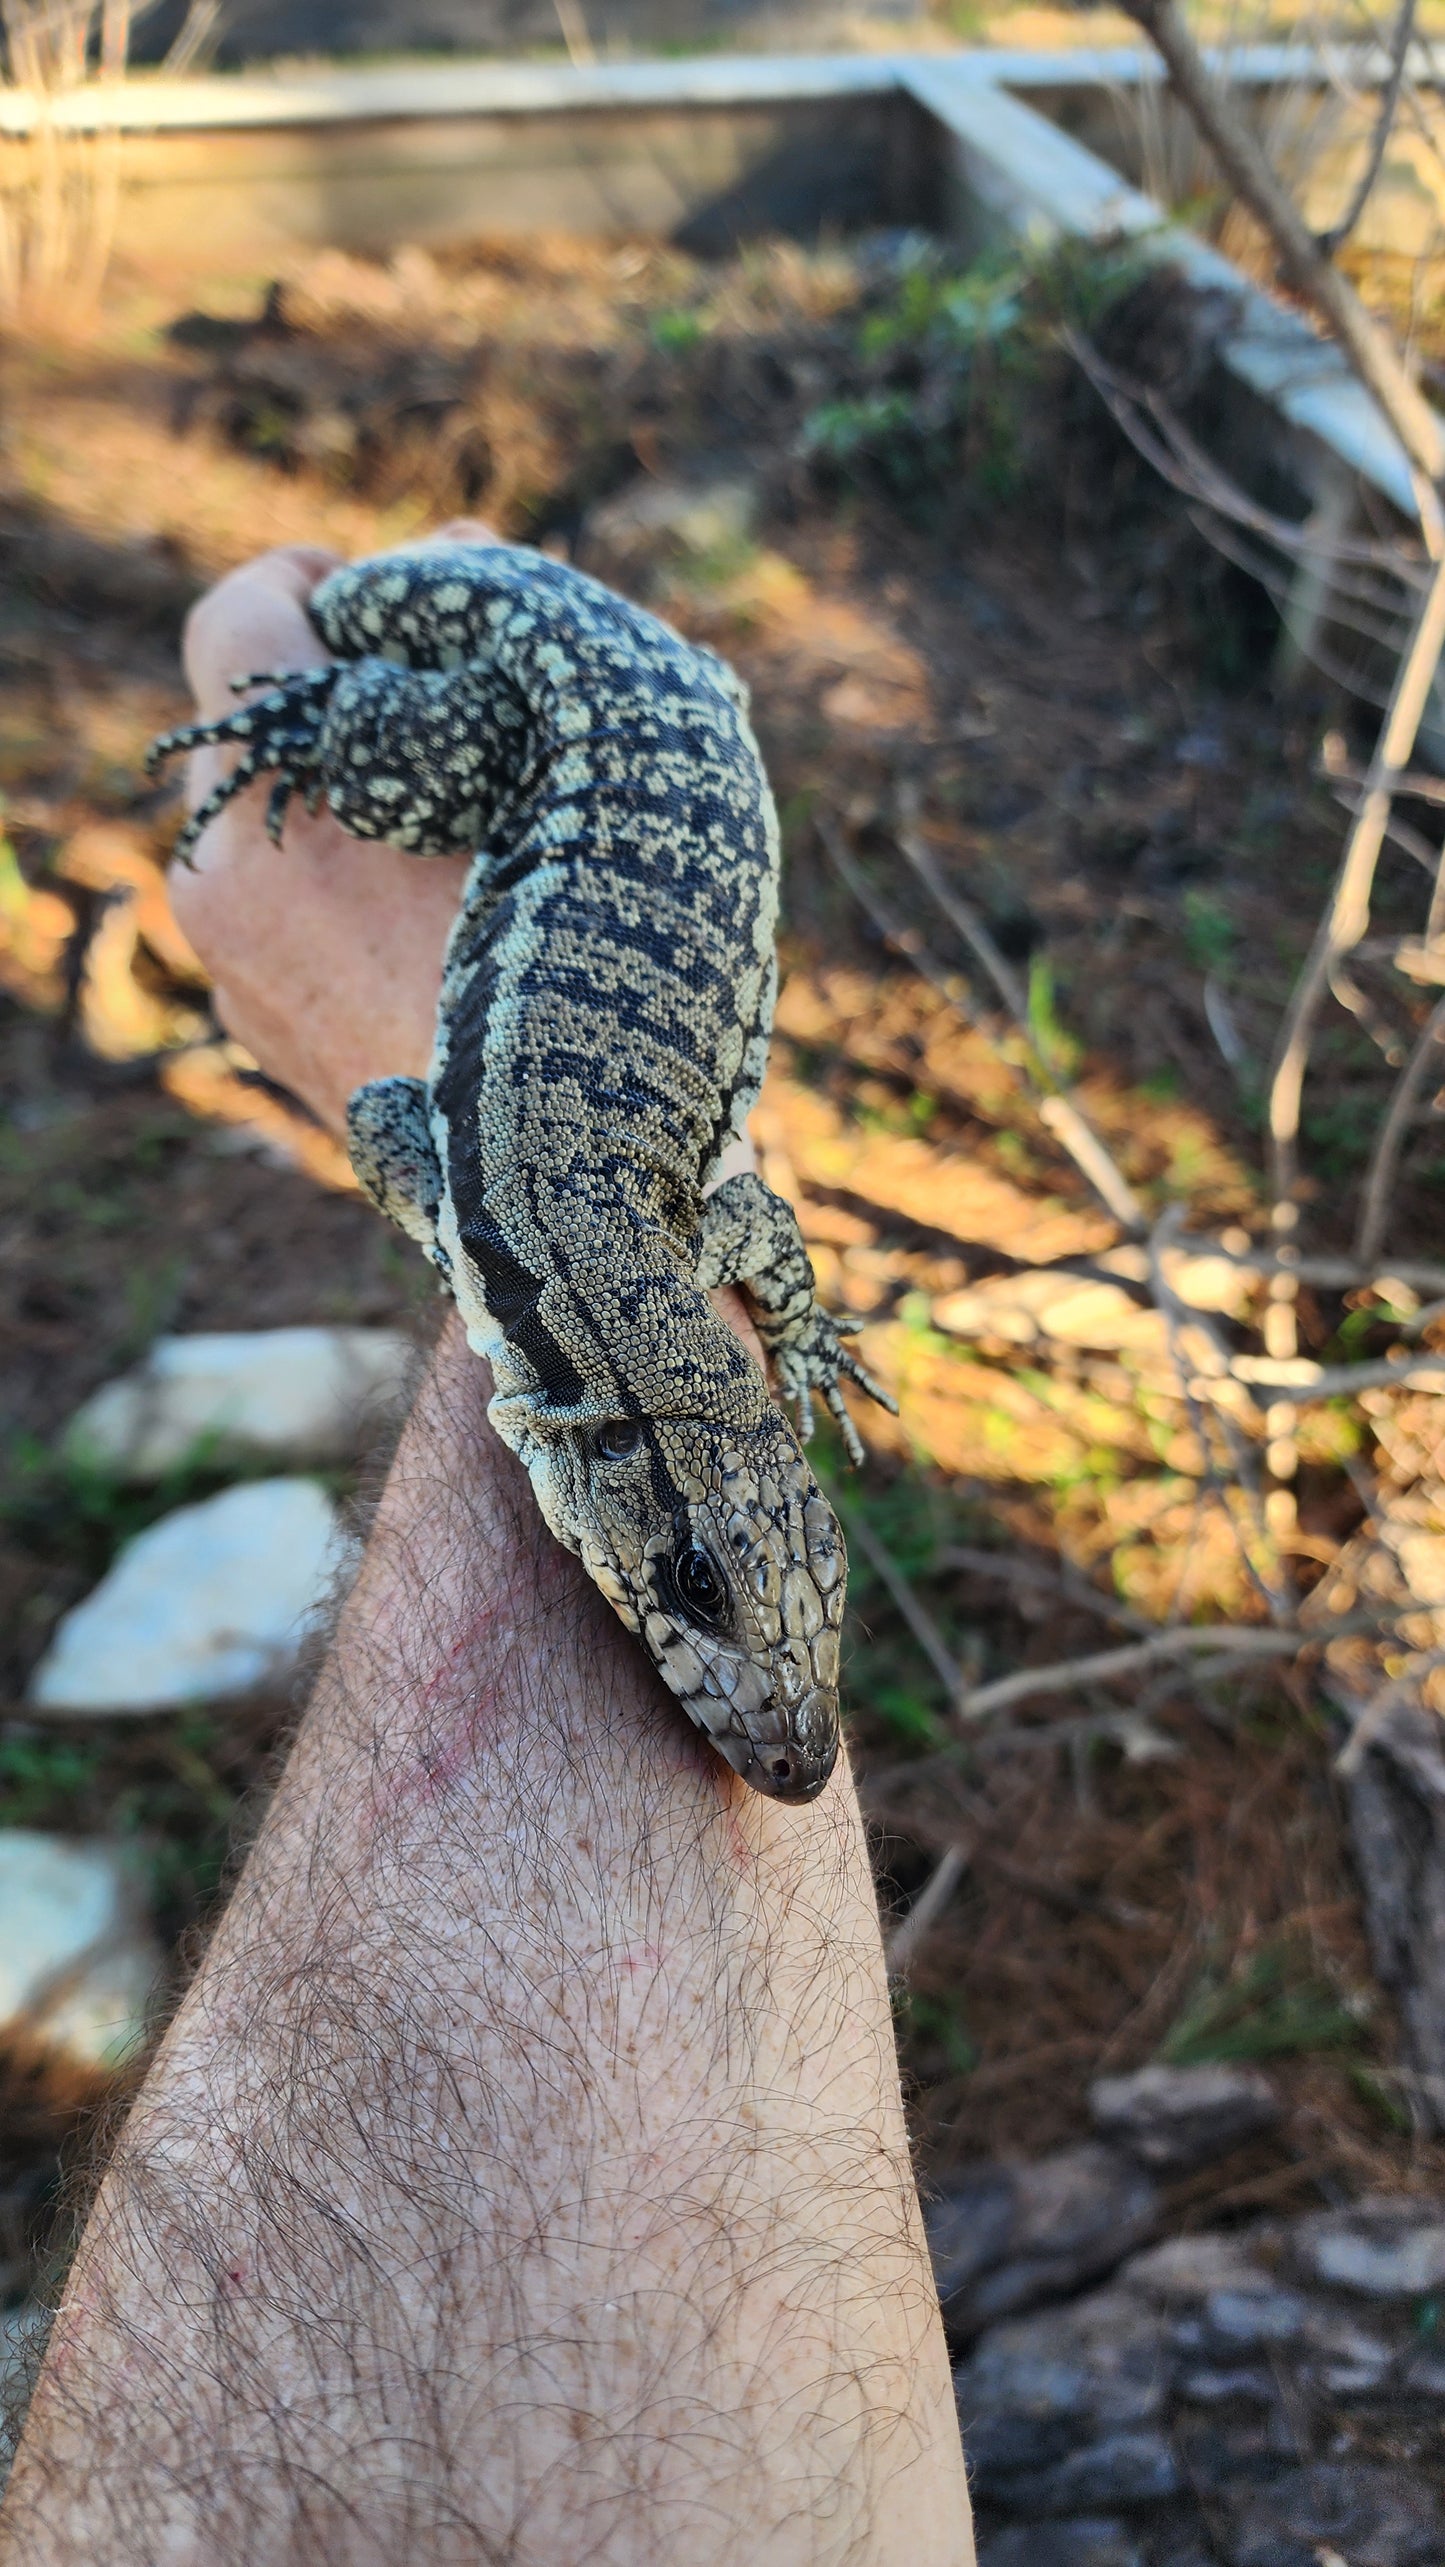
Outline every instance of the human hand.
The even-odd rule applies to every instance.
[[[239,795],[205,831],[192,869],[174,868],[170,893],[178,922],[212,976],[220,1019],[270,1075],[299,1095],[335,1133],[344,1132],[346,1099],[360,1083],[389,1074],[423,1075],[430,1058],[444,948],[468,869],[467,857],[418,859],[390,846],[353,837],[324,809],[313,818],[293,799],[279,849],[265,835],[267,777]],[[255,671],[315,667],[330,657],[305,610],[310,593],[337,564],[337,556],[317,548],[290,545],[260,556],[224,578],[194,607],[186,628],[183,660],[203,720],[234,709],[233,677]],[[235,748],[207,748],[192,755],[187,785],[192,809],[237,759]],[[490,528],[461,519],[441,529],[438,540],[495,541]]]

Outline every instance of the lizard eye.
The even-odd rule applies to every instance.
[[[725,1619],[728,1605],[728,1592],[724,1581],[707,1551],[696,1543],[683,1548],[675,1555],[671,1565],[671,1579],[678,1600],[688,1615],[701,1624],[717,1626]]]
[[[597,1429],[594,1439],[594,1449],[603,1460],[621,1461],[632,1457],[638,1450],[642,1441],[642,1428],[635,1419],[623,1419],[608,1422]]]

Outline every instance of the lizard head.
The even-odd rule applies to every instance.
[[[646,1648],[668,1686],[725,1759],[751,1786],[781,1801],[807,1802],[824,1788],[837,1755],[839,1643],[846,1584],[846,1555],[840,1527],[783,1415],[761,1399],[759,1417],[721,1427],[703,1419],[633,1415],[600,1422],[568,1437],[565,1456],[552,1446],[552,1486],[543,1507],[579,1554],[597,1586]]]

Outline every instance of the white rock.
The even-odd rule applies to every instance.
[[[135,1713],[221,1699],[286,1678],[338,1570],[344,1565],[345,1545],[337,1513],[325,1491],[310,1478],[277,1478],[234,1487],[204,1502],[176,1510],[129,1543],[94,1593],[64,1617],[32,1680],[29,1699],[36,1709],[58,1715]]]
[[[730,550],[748,541],[759,510],[756,486],[734,474],[694,482],[644,476],[588,512],[585,540],[616,558],[662,549],[696,560]]]
[[[343,1462],[359,1451],[371,1423],[404,1394],[413,1351],[409,1338],[384,1328],[308,1327],[161,1338],[136,1370],[99,1390],[73,1418],[66,1438],[69,1451],[133,1481],[153,1481],[200,1451],[224,1461],[266,1461],[303,1466]]]
[[[147,2002],[162,1962],[158,1948],[140,1918],[129,1871],[120,1849],[99,1841],[78,1841],[27,1830],[0,1829],[0,2039],[14,2041],[20,2034],[88,2069],[118,2067],[143,2035]]]

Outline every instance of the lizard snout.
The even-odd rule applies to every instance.
[[[742,1779],[765,1795],[794,1805],[809,1802],[823,1790],[836,1762],[839,1740],[837,1693],[818,1687],[809,1693],[790,1717],[786,1740],[760,1743],[741,1736],[714,1735],[713,1744]]]

